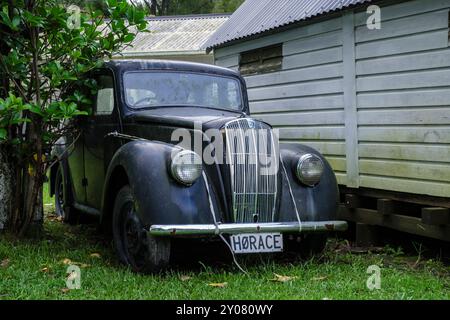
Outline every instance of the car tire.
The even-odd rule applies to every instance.
[[[116,197],[114,205],[112,227],[113,239],[116,252],[120,262],[130,267],[133,271],[143,273],[155,273],[161,271],[168,265],[170,256],[170,239],[148,235],[141,222],[134,206],[135,201],[130,187],[128,185],[121,188]]]
[[[66,186],[64,183],[62,166],[59,165],[56,173],[55,180],[55,192],[54,196],[55,202],[55,214],[62,219],[63,222],[70,224],[75,224],[78,220],[79,215],[78,211],[71,207],[65,203],[65,199],[67,199],[66,194]]]

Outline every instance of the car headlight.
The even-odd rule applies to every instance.
[[[171,173],[174,179],[183,184],[187,186],[191,186],[202,174],[202,161],[199,155],[192,151],[184,150],[177,153],[173,158],[171,164]]]
[[[323,173],[324,167],[323,161],[316,155],[307,153],[301,156],[297,164],[296,169],[296,175],[300,182],[306,185],[311,187],[315,185],[319,182],[321,177]]]

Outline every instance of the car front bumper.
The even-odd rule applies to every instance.
[[[229,234],[252,233],[272,232],[289,233],[317,232],[338,231],[346,231],[348,226],[347,222],[343,221],[307,221],[302,223],[294,222],[266,223],[230,223],[213,225],[215,224],[181,225],[152,225],[148,231],[150,235],[157,236],[195,236],[208,235]]]

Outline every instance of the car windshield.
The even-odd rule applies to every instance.
[[[147,72],[127,72],[124,76],[124,85],[127,105],[132,108],[162,107],[165,106],[187,106],[208,107],[225,109],[242,110],[242,100],[239,80],[229,77],[225,77],[206,74],[181,72],[162,71],[154,72],[145,71]]]

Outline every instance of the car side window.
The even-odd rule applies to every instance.
[[[97,78],[98,88],[96,102],[95,115],[111,115],[114,109],[114,95],[113,76],[102,75]]]

